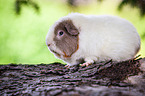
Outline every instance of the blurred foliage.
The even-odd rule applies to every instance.
[[[133,7],[138,7],[142,16],[145,15],[145,0],[122,0],[122,1],[119,6],[118,9],[121,10],[124,5],[128,4],[132,6]]]
[[[23,0],[23,2],[28,1],[30,2],[28,3],[21,3],[19,7],[21,6],[19,15],[20,16],[16,15],[16,5],[16,0],[0,0],[0,64],[16,63],[20,63],[24,64],[28,63],[30,64],[45,63],[59,62],[63,63],[62,61],[54,57],[55,56],[51,53],[50,53],[45,43],[45,38],[49,28],[56,21],[61,17],[62,17],[72,12],[77,12],[85,14],[90,14],[99,15],[106,14],[118,16],[124,18],[128,20],[135,26],[138,31],[139,35],[142,36],[142,41],[141,39],[142,44],[140,53],[143,58],[145,55],[145,26],[144,28],[145,22],[145,16],[141,17],[140,16],[139,9],[135,7],[135,8],[130,7],[128,4],[122,8],[122,11],[118,11],[118,5],[119,5],[121,1],[119,0],[98,0],[103,2],[96,2],[96,0],[77,0],[82,4],[78,5],[73,6],[75,7],[70,7],[70,3],[69,5],[68,2],[63,2],[66,0]],[[40,7],[39,8],[38,10],[39,14],[38,15],[35,8],[31,2],[34,2],[34,6],[35,4]],[[86,2],[88,3],[83,3]]]
[[[136,7],[140,9],[140,12],[142,16],[145,15],[145,0],[122,0],[119,5],[118,8],[120,11],[123,7],[124,6],[128,4],[132,6],[132,7]],[[34,10],[35,8],[38,12],[39,8],[39,7],[37,3],[32,0],[16,0],[15,5],[16,13],[19,14],[20,14],[21,9],[22,5],[32,5],[33,8],[34,6]],[[76,7],[78,5],[76,1],[79,1],[77,0],[67,0],[68,5],[74,7]],[[101,2],[104,0],[95,0]]]
[[[37,3],[32,0],[16,0],[15,3],[15,9],[17,14],[20,14],[21,10],[23,5],[28,5],[26,6],[30,5],[38,12],[39,11],[39,7]]]
[[[75,1],[76,0],[67,0],[68,4],[71,6],[76,6]]]

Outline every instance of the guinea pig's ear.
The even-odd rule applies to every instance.
[[[75,26],[73,25],[72,21],[71,21],[67,22],[67,24],[65,26],[66,29],[68,33],[72,35],[72,36],[76,36],[80,33],[79,32]]]

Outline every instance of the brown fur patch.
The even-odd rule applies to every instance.
[[[64,57],[71,57],[72,54],[77,51],[79,46],[78,42],[79,40],[79,36],[78,38],[79,32],[77,28],[76,28],[71,20],[67,20],[60,22],[55,28],[55,32],[54,30],[55,35],[54,40],[56,44],[57,47],[64,53]],[[58,34],[59,31],[63,31],[63,36],[59,36],[59,32]]]

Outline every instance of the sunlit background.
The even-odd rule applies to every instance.
[[[15,5],[16,1],[17,0],[0,0],[0,64],[18,63],[25,64],[35,64],[46,63],[46,64],[54,62],[59,62],[63,63],[62,61],[55,58],[52,53],[50,53],[46,45],[45,44],[45,38],[47,33],[50,26],[61,17],[62,17],[72,12],[77,12],[85,14],[93,14],[97,15],[104,14],[108,14],[118,16],[126,19],[130,21],[136,28],[142,40],[141,41],[142,44],[141,49],[139,55],[140,53],[142,57],[145,57],[145,16],[141,16],[140,13],[139,8],[133,8],[129,5],[125,5],[120,12],[118,9],[119,4],[123,0],[103,0],[102,2],[98,2],[102,0],[76,0],[80,2],[75,2],[73,6],[69,5],[67,1],[65,0],[32,0],[35,1],[38,5],[40,10],[36,10],[33,6],[22,4],[20,12],[19,9],[15,10],[16,7],[20,7]]]

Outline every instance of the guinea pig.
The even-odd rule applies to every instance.
[[[50,51],[57,57],[68,63],[66,64],[70,66],[83,63],[82,64],[83,66],[95,63],[97,62],[106,61],[110,60],[120,62],[118,61],[123,61],[134,58],[134,57],[138,52],[140,48],[140,37],[135,28],[131,23],[124,19],[115,16],[103,15],[97,15],[99,16],[93,15],[85,15],[77,13],[72,13],[68,15],[61,18],[57,21],[54,24],[49,30],[47,35],[46,38],[46,43]]]

